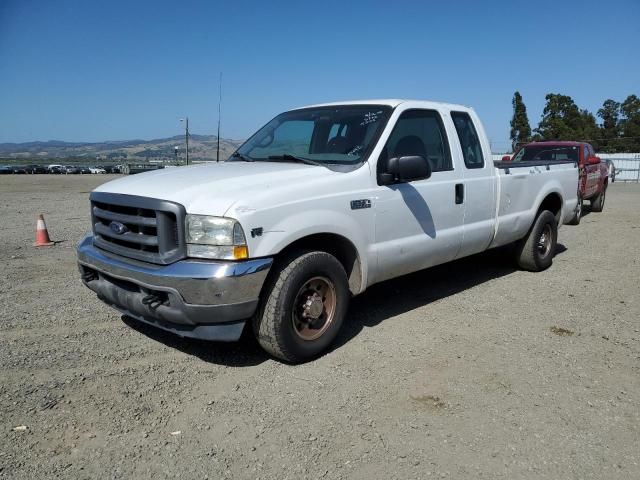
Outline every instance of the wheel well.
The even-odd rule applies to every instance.
[[[553,213],[555,217],[558,224],[560,224],[561,219],[560,216],[562,208],[562,199],[558,193],[552,193],[547,195],[540,205],[538,213],[544,210],[548,210]]]
[[[349,289],[354,295],[360,292],[362,281],[361,263],[355,246],[346,238],[336,234],[324,233],[310,235],[297,240],[286,247],[276,256],[281,257],[289,253],[294,250],[313,250],[326,252],[334,256],[343,266],[347,275],[349,283]]]

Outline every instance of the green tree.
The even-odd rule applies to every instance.
[[[540,139],[545,140],[564,140],[587,141],[593,144],[594,148],[599,149],[601,142],[602,134],[596,120],[595,116],[587,110],[579,109],[571,97],[559,94],[549,94],[545,96],[546,102],[541,121],[536,131]]]
[[[528,118],[525,105],[521,95],[518,91],[516,91],[512,100],[513,110],[513,116],[510,123],[511,126],[510,137],[512,141],[512,149],[515,150],[518,146],[528,142],[531,140],[531,129]]]
[[[621,145],[617,138],[620,136],[620,118],[621,104],[611,99],[607,99],[597,113],[602,120],[602,126],[601,131],[602,143],[601,150],[607,152],[618,152]]]
[[[587,141],[591,143],[595,150],[600,151],[603,143],[602,138],[602,133],[601,129],[598,125],[595,116],[587,110],[581,110],[580,112],[582,124],[576,139],[577,140]]]
[[[640,99],[635,95],[630,95],[622,102],[621,107],[622,118],[620,122],[621,136],[621,149],[627,152],[640,152]]]
[[[546,102],[543,112],[541,121],[535,130],[541,140],[579,140],[583,133],[583,126],[585,122],[585,116],[581,112],[571,97],[559,94],[547,94],[545,98]]]
[[[604,137],[611,138],[618,136],[621,104],[611,99],[607,99],[603,104],[602,108],[597,111],[598,115],[603,121],[603,130],[609,133]]]

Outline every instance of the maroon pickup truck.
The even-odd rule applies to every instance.
[[[595,152],[591,144],[584,142],[562,141],[545,141],[543,142],[533,142],[519,147],[512,157],[508,156],[503,157],[502,161],[511,161],[515,162],[549,160],[572,160],[577,162],[579,166],[578,198],[579,202],[574,219],[569,223],[576,225],[580,223],[584,201],[589,199],[592,212],[599,212],[603,211],[608,183],[609,170],[605,162],[595,155]]]

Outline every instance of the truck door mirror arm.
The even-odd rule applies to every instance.
[[[427,179],[431,176],[432,172],[431,166],[428,160],[421,156],[404,156],[402,157],[396,157],[388,159],[385,171],[379,174],[379,184],[384,185],[388,185],[396,183],[403,183],[418,180]]]

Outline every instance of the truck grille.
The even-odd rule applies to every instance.
[[[95,246],[123,257],[159,264],[169,264],[186,257],[186,246],[184,238],[184,226],[185,210],[182,205],[169,201],[136,196],[97,192],[90,195],[92,221]]]

